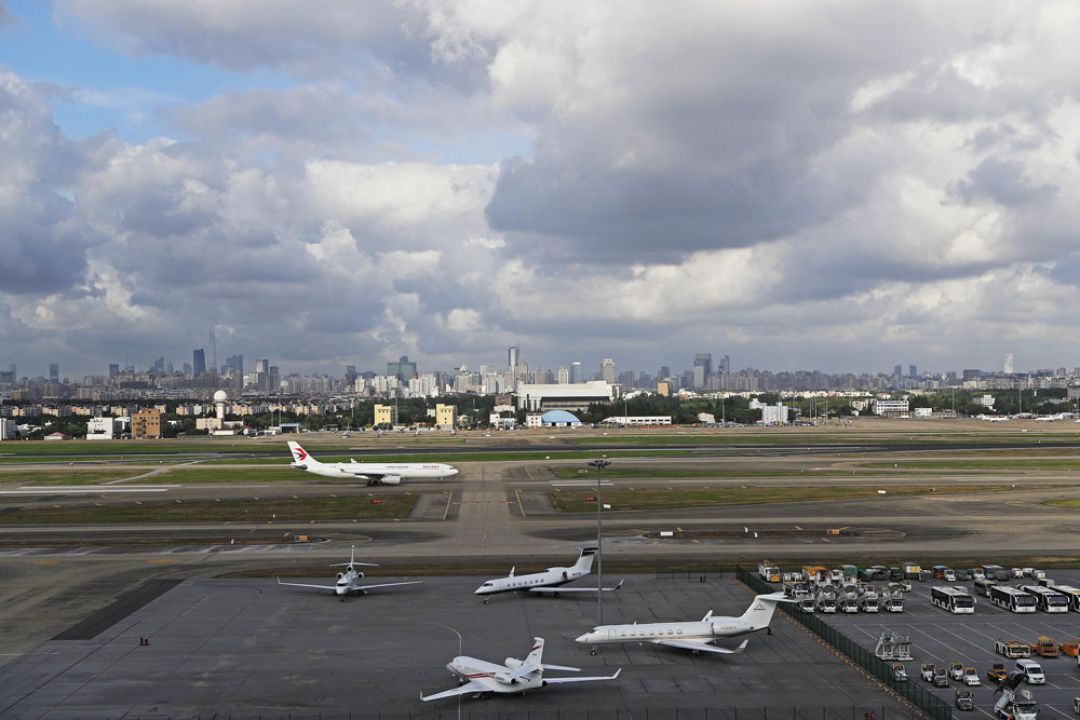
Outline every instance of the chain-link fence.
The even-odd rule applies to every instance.
[[[208,712],[201,715],[137,715],[125,716],[125,720],[458,720],[571,720],[899,720],[903,717],[894,712],[887,716],[885,706],[861,706],[735,707],[722,708],[677,707],[647,707],[631,710],[618,708],[606,709],[573,708],[559,709],[496,711],[473,710],[463,707],[459,713],[456,707],[437,710],[409,713],[317,713],[246,715]]]
[[[781,603],[777,606],[793,619],[807,628],[897,694],[910,701],[934,720],[952,720],[952,708],[932,692],[911,681],[896,681],[893,677],[892,668],[868,649],[856,642],[811,613],[802,612],[795,603]],[[737,567],[735,577],[756,592],[763,593],[775,592],[776,588],[763,581],[756,575]]]

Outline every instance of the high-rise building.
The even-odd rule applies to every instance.
[[[49,378],[50,382],[57,383],[59,382],[59,365],[55,363],[49,364]]]
[[[568,384],[570,381],[570,370],[564,366],[557,369],[557,384]]]
[[[894,378],[898,379],[902,377],[902,365],[898,364],[894,366],[893,375]]]
[[[704,388],[707,379],[712,373],[712,360],[711,353],[697,353],[694,358],[692,373],[692,380],[694,388]]]
[[[120,373],[120,367],[119,363],[110,363],[108,367],[108,376],[110,380],[114,379],[118,377]]]
[[[388,362],[386,375],[393,377],[397,377],[399,381],[406,382],[410,379],[417,376],[417,363],[409,361],[408,357],[403,355],[397,362]]]
[[[731,360],[729,355],[725,354],[721,359],[719,368],[720,372],[727,373],[731,373]]]
[[[268,390],[275,393],[280,391],[281,381],[279,366],[270,366],[268,369]]]
[[[909,371],[908,375],[910,378],[914,378],[918,377],[918,370],[916,365],[912,364],[913,365],[909,365]]]
[[[610,384],[615,384],[616,378],[616,370],[614,358],[603,358],[600,367],[600,375],[602,380]]]
[[[575,384],[584,382],[582,363],[579,361],[575,361],[571,363],[569,375],[569,381],[571,384]]]
[[[1014,369],[1014,356],[1011,352],[1004,355],[1003,364],[1003,374],[1013,374],[1015,370]]]
[[[193,352],[193,365],[192,363],[193,372],[192,377],[197,378],[206,373],[206,362],[204,349],[195,349]]]
[[[519,347],[515,345],[508,348],[508,367],[512,372],[517,365],[519,357]]]
[[[226,365],[230,370],[233,377],[238,377],[242,378],[244,373],[244,358],[242,354],[236,354],[238,355],[229,356],[226,360]]]

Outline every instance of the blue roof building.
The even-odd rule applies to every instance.
[[[552,410],[544,413],[541,417],[541,425],[544,427],[576,427],[581,425],[581,421],[570,412],[563,410]]]

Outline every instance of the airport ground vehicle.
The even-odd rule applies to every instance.
[[[1068,613],[1070,603],[1068,597],[1049,588],[1039,585],[1021,585],[1018,589],[1034,597],[1036,601],[1037,608],[1041,611],[1049,613]]]
[[[987,676],[990,681],[994,683],[1000,683],[1007,677],[1007,673],[1005,669],[1004,663],[994,663],[991,668],[987,672]]]
[[[1072,638],[1074,639],[1063,642],[1060,647],[1062,655],[1073,657],[1080,657],[1080,639]]]
[[[1048,658],[1058,657],[1061,653],[1059,644],[1054,639],[1047,636],[1039,636],[1034,642],[1030,643],[1031,652],[1039,657]]]
[[[949,686],[949,678],[945,668],[936,668],[934,671],[932,681],[933,686],[943,688]]]
[[[1036,598],[1014,587],[994,584],[989,590],[989,597],[994,604],[1015,613],[1035,613],[1037,608]]]
[[[1080,697],[1073,697],[1073,711],[1078,714],[1080,714]]]
[[[973,696],[971,691],[967,689],[957,689],[955,692],[955,706],[961,710],[974,710],[975,706]]]
[[[817,610],[820,612],[830,614],[837,612],[837,605],[835,597],[833,595],[829,595],[822,593],[817,600]]]
[[[1041,666],[1035,661],[1028,659],[1020,659],[1016,661],[1016,669],[1022,673],[1025,681],[1030,685],[1045,684],[1046,680]]]
[[[1055,585],[1052,589],[1056,592],[1066,596],[1069,600],[1070,609],[1074,611],[1080,612],[1080,588],[1066,585]]]
[[[992,587],[998,583],[995,580],[977,576],[973,582],[974,593],[989,597]]]
[[[997,716],[1009,720],[1036,720],[1038,716],[1038,705],[1029,689],[1024,687],[1015,685],[1012,678],[1007,678],[994,705],[994,711]]]
[[[872,597],[866,594],[860,602],[859,606],[862,612],[869,613],[878,613],[880,608],[880,603],[876,595]]]
[[[973,667],[964,667],[961,680],[964,684],[971,687],[981,686],[981,682],[977,670]]]
[[[997,640],[995,643],[995,652],[1007,658],[1013,659],[1030,657],[1031,649],[1029,645],[1015,640]]]
[[[975,610],[975,598],[966,592],[964,588],[941,586],[931,586],[930,591],[932,603],[936,606],[954,614],[972,614]]]
[[[949,664],[948,674],[952,680],[961,681],[963,674],[963,664],[960,662],[953,662]]]
[[[898,662],[890,664],[893,680],[897,682],[906,682],[908,679],[905,666],[901,663]]]
[[[920,675],[921,679],[928,682],[932,681],[936,666],[932,663],[923,663],[920,667]]]
[[[894,593],[884,601],[883,605],[886,610],[891,613],[902,613],[904,610],[904,604],[903,595],[900,593]]]
[[[779,568],[767,560],[764,560],[758,564],[758,573],[760,578],[766,582],[775,583],[780,581],[781,577]]]

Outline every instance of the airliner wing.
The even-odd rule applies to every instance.
[[[329,590],[331,591],[336,590],[336,586],[330,585],[321,585],[300,583],[282,582],[279,577],[277,581],[279,585],[299,587],[323,590]]]
[[[688,639],[679,640],[675,639],[659,639],[651,642],[662,646],[700,652],[706,652],[720,654],[734,654],[741,653],[748,644],[748,640],[744,640],[737,648],[733,649],[725,648],[713,645],[709,641]]]
[[[425,702],[436,700],[467,694],[474,693],[489,692],[488,688],[481,684],[471,681],[455,688],[424,697],[421,691],[420,699]]]
[[[529,588],[529,592],[541,594],[584,593],[595,593],[600,591],[611,592],[619,590],[625,581],[621,580],[616,586],[612,587],[599,588],[558,586],[548,587],[537,587]]]
[[[356,585],[352,586],[351,590],[356,591],[366,591],[372,589],[396,586],[418,584],[422,583],[424,581],[406,581],[404,582],[399,582],[375,584]]]
[[[614,680],[618,678],[621,672],[621,667],[613,675],[609,676],[577,677],[553,678],[545,677],[543,682],[547,685],[582,682],[605,681]]]

